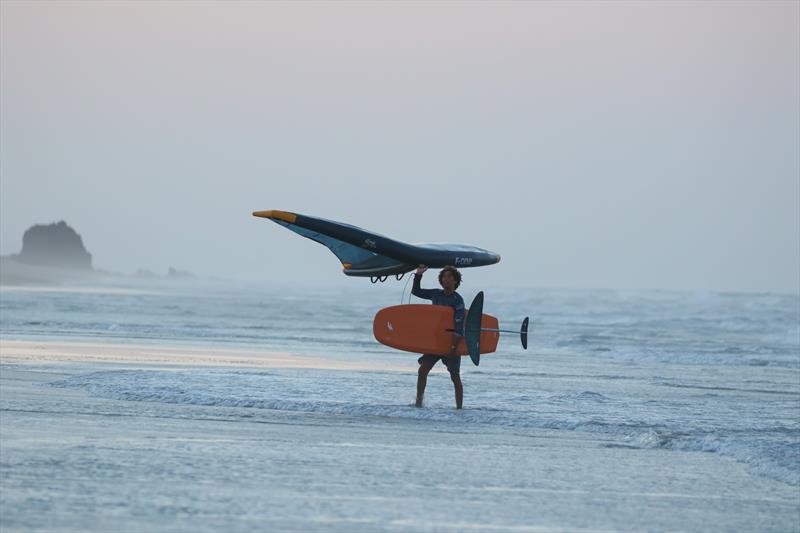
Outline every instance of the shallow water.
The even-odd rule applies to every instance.
[[[235,423],[283,415],[351,420],[370,427],[441,424],[464,434],[543,435],[550,432],[597,441],[602,449],[614,450],[621,462],[648,450],[666,454],[678,463],[701,451],[718,461],[732,460],[744,465],[750,476],[796,488],[800,485],[800,298],[791,295],[688,293],[649,291],[486,290],[485,312],[499,316],[502,327],[516,328],[526,314],[534,317],[527,352],[512,334],[503,337],[497,353],[484,356],[478,368],[464,358],[465,411],[455,412],[449,378],[440,369],[430,377],[425,409],[413,409],[416,357],[381,346],[372,339],[371,318],[379,308],[400,303],[402,284],[344,290],[287,290],[274,287],[219,284],[59,291],[4,289],[0,293],[0,335],[3,339],[80,340],[230,347],[289,352],[357,362],[380,360],[408,368],[408,372],[310,369],[170,368],[88,368],[37,384],[40,391],[72,391],[142,409],[223,409]],[[402,486],[418,482],[417,472],[395,473],[392,482]],[[522,442],[502,440],[512,455],[525,452]],[[738,497],[755,497],[743,485]],[[479,475],[485,484],[492,476],[487,470]],[[593,490],[597,487],[573,486],[572,490]],[[464,291],[466,302],[474,295]]]
[[[757,473],[800,485],[800,298],[791,295],[690,293],[652,291],[486,290],[485,311],[499,317],[503,328],[517,328],[524,315],[533,317],[528,351],[511,334],[502,338],[498,353],[485,356],[480,367],[464,364],[468,406],[476,422],[512,426],[588,430],[617,435],[630,445],[719,452],[749,462]],[[380,357],[402,362],[414,357],[376,344],[371,332],[372,315],[382,307],[399,303],[402,283],[390,287],[302,290],[228,284],[100,288],[41,291],[5,289],[0,292],[0,336],[5,339],[59,339],[238,346],[358,361]],[[390,373],[351,374],[330,379],[307,371],[286,376],[236,374],[98,374],[62,385],[84,387],[96,394],[137,400],[210,404],[242,402],[298,410],[384,414],[380,405],[402,405],[412,398],[407,383]],[[173,386],[185,393],[179,396],[168,394]],[[474,295],[464,291],[466,302]]]

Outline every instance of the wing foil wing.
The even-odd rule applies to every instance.
[[[301,227],[295,224],[279,219],[272,219],[278,224],[300,235],[325,246],[341,261],[345,274],[352,276],[381,276],[404,273],[414,269],[414,267],[393,259],[359,247],[322,233]]]
[[[269,219],[302,236],[324,245],[332,251],[343,264],[345,274],[352,276],[383,276],[408,272],[421,263],[436,269],[450,264],[459,267],[475,267],[498,263],[501,257],[493,252],[472,246],[457,244],[430,244],[414,245],[395,240],[373,232],[348,224],[289,212],[272,210],[253,212],[255,216]]]

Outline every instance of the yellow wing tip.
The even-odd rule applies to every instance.
[[[282,211],[276,210],[268,210],[264,211],[253,211],[253,216],[264,218],[282,220],[291,223],[295,223],[296,219],[296,214],[289,212]]]

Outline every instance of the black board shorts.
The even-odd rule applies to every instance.
[[[451,374],[458,374],[460,370],[461,360],[461,356],[444,356],[429,354],[424,354],[418,359],[418,363],[421,365],[423,361],[430,361],[434,366],[437,361],[442,360]]]

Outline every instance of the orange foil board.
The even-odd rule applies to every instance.
[[[380,310],[375,316],[373,324],[374,337],[382,344],[404,351],[442,355],[447,354],[451,345],[452,333],[445,330],[453,328],[453,307],[425,304],[409,304],[389,307]],[[490,353],[495,351],[499,340],[499,333],[482,331],[480,335],[480,353]],[[480,327],[498,329],[499,325],[498,318],[483,313]],[[463,338],[457,349],[457,355],[469,355]]]

